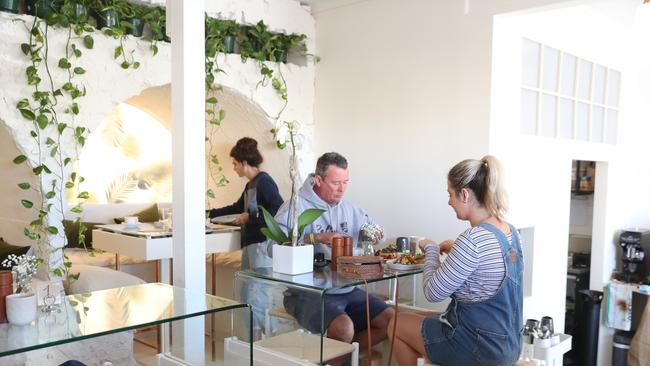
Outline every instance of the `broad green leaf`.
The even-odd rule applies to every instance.
[[[13,163],[18,164],[20,164],[26,161],[27,159],[27,157],[26,156],[21,154],[15,158],[14,157]]]
[[[133,64],[133,68],[136,69],[138,69],[140,66],[140,62],[136,61]]]
[[[83,212],[82,208],[78,207],[74,207],[70,209],[72,211],[70,212],[77,213],[81,213]]]
[[[17,108],[19,109],[23,109],[29,106],[29,103],[27,99],[25,98],[26,99],[21,99],[17,104]]]
[[[116,59],[120,56],[121,56],[123,52],[123,48],[120,46],[119,46],[115,48],[114,53],[114,59]]]
[[[78,75],[86,74],[84,73],[86,72],[84,68],[80,67],[75,67],[74,69],[74,73]]]
[[[215,195],[213,190],[212,189],[208,189],[206,193],[207,196],[211,198],[215,198]]]
[[[31,187],[30,183],[24,182],[23,183],[19,183],[18,186],[20,188],[24,190],[26,190],[30,188],[31,188]]]
[[[66,182],[65,187],[68,189],[70,189],[74,187],[74,183],[70,182]]]
[[[26,208],[31,208],[33,207],[33,203],[31,201],[27,200],[23,200],[25,199],[21,200],[21,204]]]
[[[312,223],[322,215],[326,211],[321,209],[310,208],[301,213],[298,218],[298,233],[299,237],[301,239],[304,228]]]
[[[55,197],[56,193],[54,191],[51,191],[47,192],[45,196],[47,199],[51,199]]]
[[[212,104],[217,104],[218,102],[217,98],[215,97],[211,97],[207,99],[206,102]]]
[[[40,175],[43,170],[44,165],[40,165],[32,169],[34,174],[36,175]]]
[[[72,112],[76,115],[80,114],[79,113],[79,107],[77,103],[72,103],[71,108]]]
[[[46,145],[50,146],[54,144],[55,144],[55,142],[52,138],[48,137],[47,136],[46,143],[45,141]]]
[[[66,166],[71,162],[71,158],[67,157],[69,158],[65,158],[64,161],[64,166]]]
[[[289,242],[289,240],[287,236],[282,230],[274,218],[263,206],[258,206],[262,209],[264,220],[267,226],[267,231],[270,236],[265,234],[268,238],[275,241],[279,244],[283,244]],[[264,234],[264,231],[261,232]]]
[[[127,61],[123,61],[120,65],[123,69],[128,69],[130,65]]]
[[[72,66],[67,58],[60,58],[58,62],[58,67],[64,69],[68,69]]]
[[[47,229],[47,230],[50,234],[54,235],[58,234],[59,231],[58,228],[57,228],[53,226],[49,226]]]
[[[67,126],[67,124],[65,123],[59,123],[57,127],[57,129],[60,135],[61,134],[62,134]]]
[[[33,226],[39,226],[43,224],[41,223],[43,223],[41,219],[36,219],[38,220],[34,220],[30,222],[30,225]]]
[[[54,146],[50,152],[50,156],[54,158],[58,151],[58,146]]]
[[[79,193],[79,196],[78,194],[77,198],[82,199],[88,199],[89,197],[89,193],[86,191]]]
[[[40,129],[44,129],[46,128],[48,124],[48,120],[46,116],[42,114],[39,114],[36,119],[36,122]]]
[[[28,55],[31,50],[30,45],[26,43],[22,43],[21,45],[21,49],[24,54],[27,55]]]

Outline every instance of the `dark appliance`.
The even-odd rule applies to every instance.
[[[650,253],[650,231],[635,228],[622,231],[620,235],[619,244],[622,249],[622,266],[620,275],[618,279],[624,282],[631,283],[636,283],[643,282],[647,275],[646,255]]]

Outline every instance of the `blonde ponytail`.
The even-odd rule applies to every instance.
[[[498,217],[503,217],[507,211],[507,195],[503,186],[503,181],[502,166],[496,158],[490,155],[486,155],[481,160],[471,159],[464,160],[453,167],[448,174],[448,180],[452,188],[457,192],[463,188],[467,188],[472,190],[480,204],[492,215]]]

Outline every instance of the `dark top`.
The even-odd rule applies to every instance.
[[[242,194],[238,200],[231,205],[211,210],[209,216],[211,218],[224,215],[242,213],[245,211],[249,213],[249,220],[242,232],[242,246],[265,241],[266,237],[261,233],[260,229],[265,226],[262,212],[257,206],[262,206],[274,216],[283,202],[283,200],[279,193],[277,185],[269,174],[265,172],[260,172],[252,180],[247,183]]]

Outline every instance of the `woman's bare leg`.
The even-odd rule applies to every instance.
[[[395,333],[394,350],[399,366],[409,366],[416,365],[418,357],[425,355],[424,344],[421,334],[422,323],[425,316],[413,313],[399,313],[397,320],[397,325]],[[388,329],[388,339],[391,340],[395,318],[393,318],[389,324]]]

